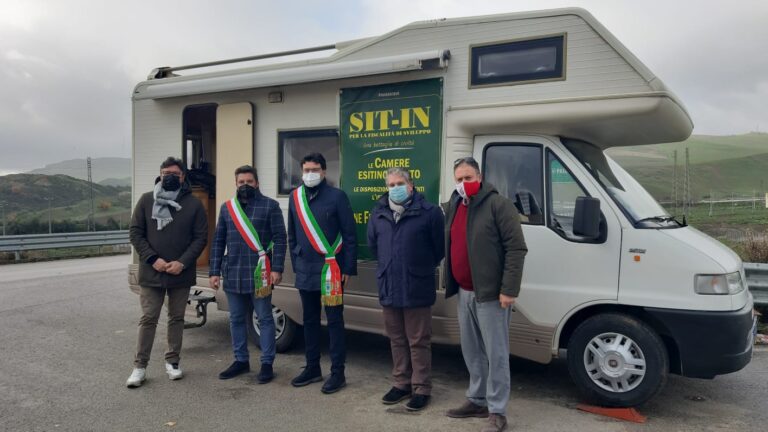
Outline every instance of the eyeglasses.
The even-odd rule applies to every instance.
[[[455,160],[453,166],[455,168],[460,165],[463,164],[467,164],[471,166],[476,168],[480,166],[479,165],[477,161],[472,157],[463,157]]]

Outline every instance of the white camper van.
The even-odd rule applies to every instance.
[[[383,173],[392,165],[410,169],[418,189],[434,202],[445,202],[453,191],[452,166],[455,159],[472,155],[480,162],[485,178],[518,206],[529,251],[510,333],[510,354],[545,364],[566,353],[572,379],[586,397],[605,406],[633,406],[648,400],[662,388],[669,372],[702,379],[738,371],[751,360],[754,323],[752,301],[739,257],[724,245],[669,215],[628,173],[604,153],[607,148],[686,140],[692,131],[692,121],[677,97],[589,13],[578,8],[417,22],[380,36],[303,50],[209,64],[156,69],[133,92],[133,199],[152,188],[159,162],[170,154],[184,158],[197,195],[209,209],[209,225],[212,233],[220,204],[234,194],[234,168],[247,163],[257,167],[262,192],[278,200],[287,213],[289,192],[300,183],[299,159],[310,151],[321,151],[328,161],[328,180],[349,194],[360,230],[364,229],[370,208],[384,188]],[[384,334],[375,280],[375,263],[369,260],[361,235],[359,273],[345,288],[345,318],[348,329]],[[280,350],[287,350],[301,323],[300,301],[289,269],[273,296]],[[455,298],[445,300],[439,283],[433,321],[435,343],[459,344]],[[326,57],[253,66],[249,61],[325,49]],[[207,288],[207,254],[198,263],[198,284]],[[226,71],[186,73],[188,69],[230,64]],[[132,289],[137,289],[136,264],[129,268]],[[218,307],[226,309],[226,299],[217,292]]]

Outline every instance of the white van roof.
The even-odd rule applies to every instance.
[[[621,61],[622,77],[632,74],[634,84],[599,90],[602,82],[588,82],[589,89],[576,94],[552,88],[557,85],[575,85],[568,83],[527,84],[526,89],[497,91],[489,98],[490,93],[478,90],[470,97],[448,101],[447,110],[456,112],[456,117],[472,118],[495,107],[520,119],[517,128],[531,132],[561,135],[584,139],[603,147],[677,141],[685,140],[692,132],[693,124],[683,105],[652,72],[588,12],[579,8],[560,9],[414,22],[381,36],[342,42],[322,47],[316,50],[337,50],[333,54],[320,58],[254,66],[237,66],[230,69],[178,77],[174,72],[199,66],[155,69],[146,81],[139,83],[134,90],[133,100],[157,99],[317,82],[365,76],[424,70],[449,68],[452,49],[456,58],[454,69],[467,63],[465,49],[456,49],[455,38],[468,38],[462,31],[472,26],[488,30],[489,37],[504,38],[511,26],[526,27],[550,18],[539,32],[567,28],[577,36],[586,33],[571,21],[575,17],[585,23],[594,42],[610,48],[613,63]],[[602,70],[591,71],[582,66],[582,74],[604,74]],[[243,63],[253,57],[213,63]],[[255,57],[279,57],[285,53]],[[535,88],[548,89],[539,95]],[[453,48],[447,41],[453,35]],[[589,60],[581,60],[582,64],[590,64]]]

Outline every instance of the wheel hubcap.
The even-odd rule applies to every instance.
[[[646,363],[644,355],[638,344],[630,338],[622,334],[616,333],[603,333],[593,338],[587,345],[584,351],[583,359],[586,372],[595,384],[604,390],[615,393],[622,393],[630,391],[639,386],[645,376],[646,368]]]
[[[287,318],[284,312],[273,305],[272,310],[273,318],[275,325],[275,338],[276,340],[280,338],[285,330],[286,320]],[[260,328],[258,318],[258,314],[253,310],[253,325],[254,329],[259,336],[260,334]]]

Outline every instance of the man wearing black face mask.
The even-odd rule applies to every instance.
[[[273,285],[281,282],[287,243],[287,237],[282,213],[278,202],[261,194],[256,169],[247,165],[235,169],[235,179],[237,188],[236,197],[229,200],[222,205],[213,241],[210,262],[210,287],[218,290],[224,277],[223,286],[229,304],[230,316],[230,327],[235,361],[224,371],[219,374],[219,379],[229,379],[251,370],[247,346],[246,316],[253,310],[257,313],[260,331],[261,368],[255,380],[261,385],[272,380],[274,376],[272,367],[275,356],[275,326],[272,313],[271,294]]]
[[[182,160],[170,157],[161,164],[160,175],[152,192],[145,193],[138,201],[134,210],[130,227],[130,240],[139,257],[139,271],[140,301],[143,314],[139,324],[138,343],[133,372],[125,384],[130,388],[139,387],[144,381],[160,313],[166,296],[168,297],[168,349],[165,355],[166,363],[166,372],[171,380],[181,379],[183,375],[179,365],[186,305],[190,289],[196,282],[196,261],[207,243],[207,218],[202,203],[190,193],[189,185],[185,181],[185,170]]]

